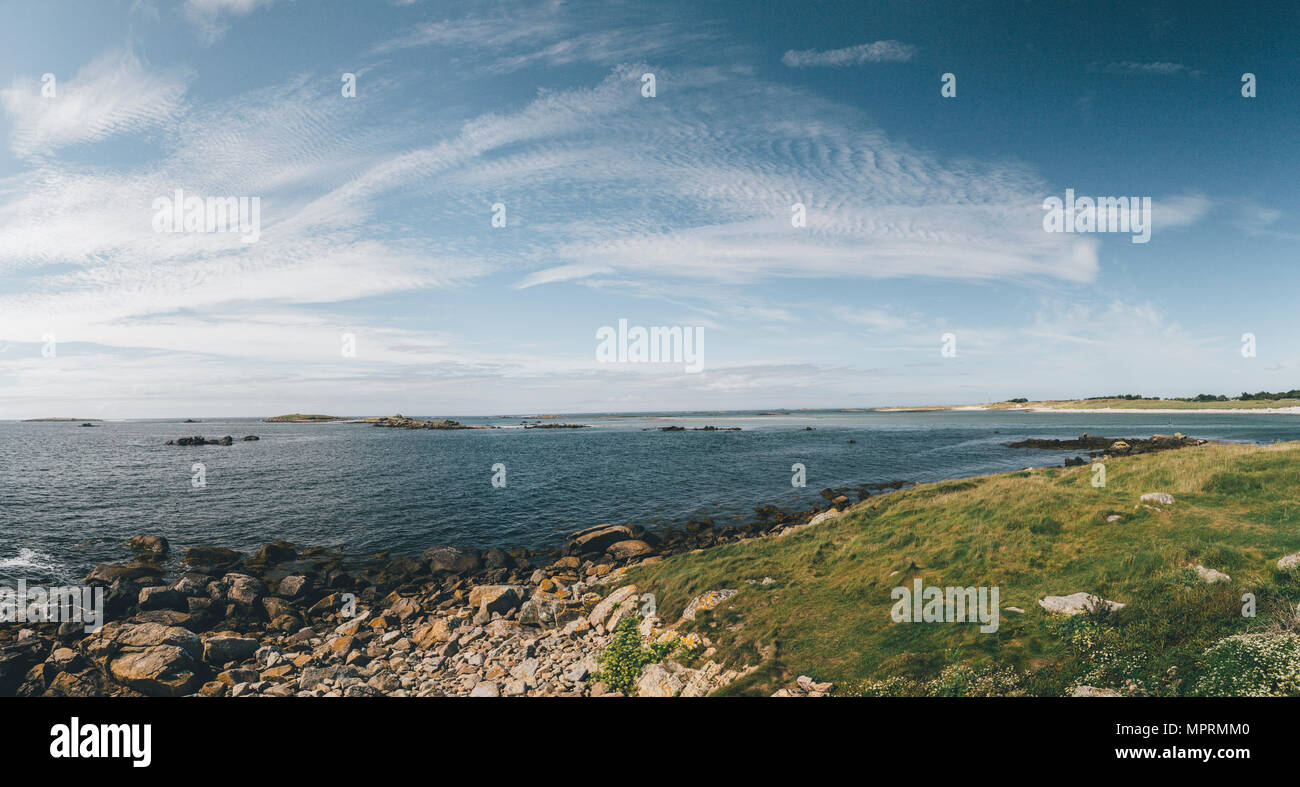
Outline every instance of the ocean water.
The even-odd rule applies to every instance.
[[[564,415],[557,421],[592,425],[586,429],[519,429],[520,418],[454,417],[465,423],[515,428],[455,431],[383,429],[363,424],[272,424],[253,419],[204,419],[196,425],[161,419],[103,423],[94,429],[63,422],[0,422],[0,581],[76,581],[97,563],[125,559],[125,540],[137,534],[163,534],[176,548],[207,543],[248,550],[273,539],[341,547],[347,552],[417,554],[431,545],[554,547],[574,530],[603,522],[638,523],[654,529],[702,515],[721,523],[744,519],[761,503],[793,508],[817,503],[819,489],[895,480],[923,482],[1038,466],[1059,466],[1068,452],[1008,448],[1001,443],[1032,437],[1063,438],[1081,434],[1136,438],[1177,431],[1209,439],[1263,443],[1300,439],[1300,416],[1192,413],[1174,415],[959,412],[912,413],[809,411],[778,415],[736,412],[630,416]],[[233,446],[165,447],[165,440],[195,434],[236,437]],[[660,432],[666,425],[741,427],[739,432]],[[807,466],[807,487],[791,487],[793,463]],[[506,487],[494,489],[491,480],[497,462],[506,466]],[[191,482],[194,463],[205,465],[206,486],[196,489]],[[248,433],[262,438],[254,443],[237,440]]]

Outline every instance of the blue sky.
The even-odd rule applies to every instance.
[[[285,411],[448,414],[876,406],[1098,395],[1227,393],[1300,387],[1295,268],[1300,237],[1300,100],[1293,89],[1300,13],[1293,4],[1042,2],[651,3],[331,2],[324,0],[6,3],[0,77],[0,417],[262,415]],[[1080,195],[1151,197],[1152,240],[1134,245],[1128,235],[1046,233],[1041,202],[1070,188]],[[191,194],[260,198],[261,238],[247,245],[229,233],[155,233],[153,201],[180,188]],[[619,323],[704,329],[704,372],[688,375],[679,364],[598,364],[596,331]],[[956,97],[940,96],[942,74],[956,75]],[[1257,97],[1240,95],[1245,72],[1256,75]],[[806,206],[807,227],[791,227],[793,204]],[[342,96],[342,74],[356,74],[356,97]],[[491,226],[493,204],[506,205],[506,227]],[[1257,356],[1240,353],[1245,332],[1256,335]],[[940,355],[943,334],[956,336],[956,356]],[[355,357],[341,353],[342,334],[355,336]],[[655,96],[642,96],[644,73],[655,74]],[[42,96],[43,75],[54,74],[56,95]]]

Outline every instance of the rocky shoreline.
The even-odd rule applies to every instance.
[[[708,638],[677,631],[680,623],[735,596],[733,590],[710,591],[693,600],[677,623],[658,619],[652,597],[621,580],[627,569],[674,554],[762,536],[779,536],[839,515],[850,506],[848,495],[822,490],[830,506],[793,513],[762,505],[754,522],[725,529],[704,520],[656,534],[634,525],[600,525],[573,533],[562,549],[543,554],[520,550],[432,547],[417,558],[384,554],[353,559],[321,546],[303,549],[282,541],[268,543],[250,555],[215,546],[191,546],[169,572],[171,545],[160,536],[139,536],[129,541],[130,561],[98,565],[83,581],[104,592],[104,626],[89,634],[83,622],[30,623],[0,627],[0,696],[704,696],[732,682],[750,667],[718,664]],[[830,689],[805,677],[782,696],[820,696]],[[602,652],[633,650],[633,663],[602,664]],[[875,488],[897,488],[905,482],[888,482]],[[871,495],[864,484],[858,499]]]
[[[1085,433],[1074,439],[1048,439],[1034,438],[1003,444],[1012,448],[1029,448],[1049,450],[1087,450],[1087,457],[1068,457],[1064,462],[1065,467],[1087,464],[1091,460],[1106,460],[1114,456],[1129,456],[1203,445],[1210,441],[1188,437],[1179,432],[1172,435],[1155,434],[1150,438],[1115,438],[1092,436]]]

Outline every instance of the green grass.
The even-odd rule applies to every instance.
[[[1266,446],[1204,446],[1108,461],[1106,488],[1092,487],[1090,467],[1028,471],[925,485],[869,499],[841,518],[779,538],[764,538],[674,557],[630,572],[630,581],[656,595],[661,618],[675,620],[691,597],[710,589],[733,587],[741,594],[686,627],[708,636],[731,666],[758,665],[758,669],[728,689],[729,693],[769,693],[802,673],[843,686],[890,676],[932,681],[953,665],[1014,669],[1023,674],[1030,694],[1061,694],[1078,681],[1117,685],[1136,680],[1139,692],[1184,693],[1200,669],[1204,651],[1223,636],[1273,625],[1300,600],[1300,578],[1276,572],[1275,560],[1300,548],[1300,442]],[[897,624],[890,620],[892,588],[910,585],[917,576],[928,586],[998,586],[1003,611],[998,632],[982,635],[975,624]],[[1035,603],[1042,597],[1081,591],[1129,604],[1093,633],[1073,630],[1083,622],[1054,620]],[[1232,582],[1209,586],[1193,579],[1186,567],[1199,563],[1231,574]],[[1135,509],[1140,494],[1155,491],[1172,493],[1178,501],[1166,510]],[[1242,593],[1256,594],[1259,614],[1253,619],[1241,616]],[[777,581],[767,586],[745,582],[767,576]],[[1110,513],[1122,514],[1122,522],[1105,523]],[[1023,616],[1004,611],[1007,605],[1023,608]]]

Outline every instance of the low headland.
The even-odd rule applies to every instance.
[[[1254,394],[1244,393],[1234,398],[1223,395],[1201,394],[1194,397],[1150,397],[1134,394],[1067,400],[1031,400],[1023,397],[999,402],[976,404],[878,408],[879,412],[982,411],[1075,412],[1082,413],[1110,412],[1117,413],[1180,413],[1190,411],[1219,412],[1251,412],[1263,414],[1300,414],[1300,389],[1274,393],[1261,391]]]
[[[107,625],[90,635],[79,622],[0,627],[0,695],[409,696],[967,695],[1300,694],[1300,552],[1295,522],[1300,506],[1300,444],[1214,445],[1188,438],[1149,441],[1152,451],[1119,451],[1141,440],[1081,436],[1079,449],[1110,441],[1089,466],[1052,467],[920,485],[897,482],[824,492],[825,505],[796,513],[762,506],[744,527],[720,527],[704,520],[656,534],[634,525],[600,525],[577,531],[555,553],[437,546],[418,556],[348,556],[333,549],[274,542],[246,554],[215,546],[189,546],[177,562],[160,536],[131,539],[129,561],[98,566],[85,580],[106,590]],[[896,623],[897,590],[927,586],[995,589],[993,627],[979,621]]]

